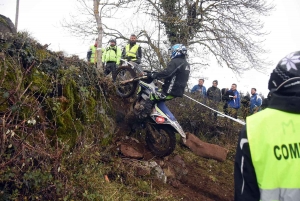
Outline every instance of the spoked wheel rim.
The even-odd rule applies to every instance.
[[[167,125],[159,125],[154,123],[150,123],[148,122],[146,127],[147,131],[146,136],[146,142],[148,146],[148,147],[153,154],[157,156],[162,157],[169,155],[174,151],[176,145],[176,141],[175,134]]]
[[[122,81],[124,81],[132,79],[132,78],[136,77],[136,73],[129,67],[119,67],[113,77],[117,93],[120,96],[126,98],[134,94],[135,91],[137,87],[137,82],[132,82],[124,84],[122,84]]]

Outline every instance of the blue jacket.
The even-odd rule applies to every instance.
[[[205,97],[206,97],[206,87],[204,86],[196,85],[192,88],[191,93],[193,93],[199,91],[201,91],[201,94],[199,95],[201,95]]]
[[[238,91],[236,90],[234,91],[230,90],[227,92],[230,92],[234,94],[234,95],[238,97],[236,99],[232,99],[227,101],[228,105],[228,107],[238,109],[240,108],[240,96]]]
[[[260,96],[256,93],[252,95],[250,99],[250,110],[251,114],[253,113],[255,108],[258,107],[260,107],[262,104],[262,100]]]

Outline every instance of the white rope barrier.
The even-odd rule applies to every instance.
[[[184,96],[193,101],[213,111],[219,114],[224,117],[228,118],[240,124],[245,125],[246,123],[238,119],[236,119],[230,116],[224,114],[212,108],[211,108],[204,104],[190,97],[185,94],[183,94]],[[161,82],[159,83],[164,84],[162,81],[158,80],[158,82]]]
[[[184,96],[191,100],[192,100],[201,105],[219,114],[224,117],[226,117],[243,125],[245,125],[245,122],[242,121],[238,119],[236,119],[230,116],[224,114],[214,109],[209,107],[206,105],[205,105],[202,103],[184,94]]]

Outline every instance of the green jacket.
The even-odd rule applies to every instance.
[[[120,64],[121,54],[122,53],[120,48],[117,46],[110,46],[106,48],[105,48],[102,54],[102,61],[103,63],[108,62],[116,62],[117,66],[118,65]]]

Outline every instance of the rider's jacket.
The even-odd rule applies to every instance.
[[[299,170],[300,164],[300,97],[294,96],[285,96],[273,93],[268,107],[264,110],[251,116],[247,117],[246,123],[247,127],[244,127],[240,135],[236,154],[234,175],[235,185],[235,201],[246,200],[252,201],[263,200],[299,200],[300,196],[300,184],[299,180],[300,174]]]
[[[166,69],[156,74],[155,77],[158,79],[164,79],[164,83],[162,87],[163,92],[170,95],[177,97],[182,97],[189,78],[190,71],[190,67],[184,56],[176,58],[175,58],[170,61]]]

